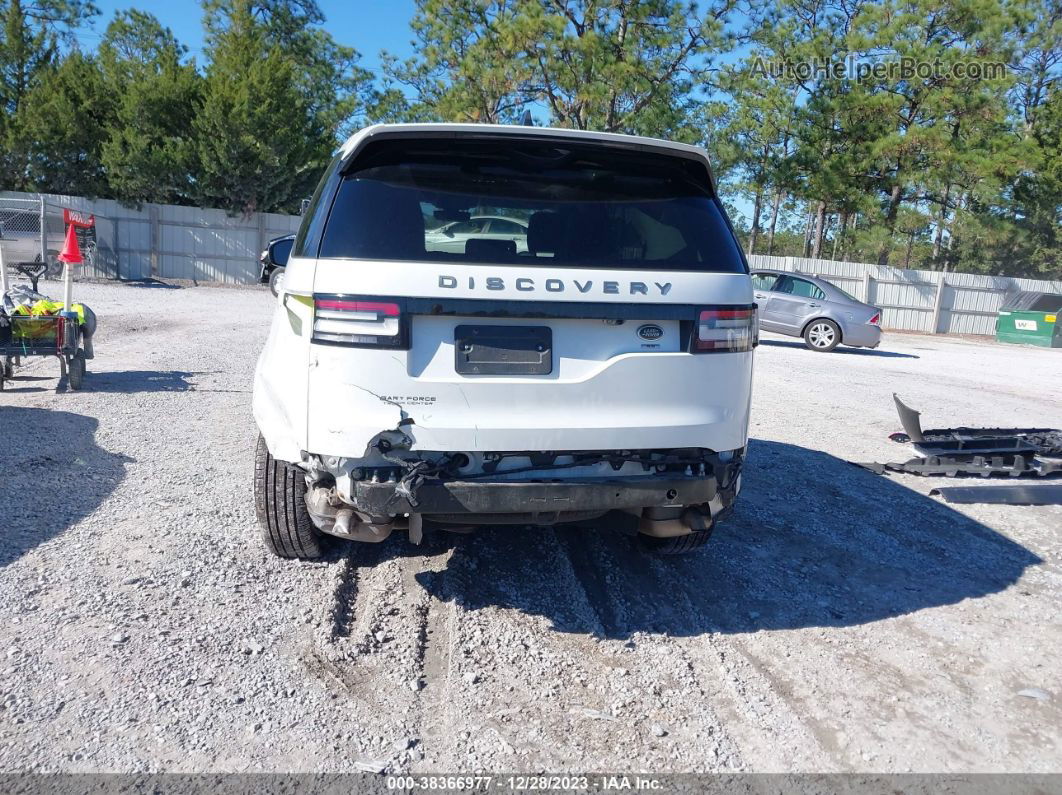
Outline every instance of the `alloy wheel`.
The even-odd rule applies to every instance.
[[[811,327],[808,334],[810,342],[814,347],[821,348],[826,348],[833,344],[835,337],[835,333],[833,329],[830,325],[823,323],[817,323]]]

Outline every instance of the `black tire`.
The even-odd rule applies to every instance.
[[[71,358],[68,364],[68,374],[69,384],[71,389],[77,391],[81,390],[86,372],[86,362],[84,352],[78,349]]]
[[[809,323],[804,331],[803,338],[808,349],[819,352],[829,352],[835,349],[841,342],[841,332],[839,327],[834,321],[824,318],[820,318]]]
[[[713,534],[709,531],[697,531],[686,535],[664,538],[650,536],[640,533],[638,536],[638,540],[643,549],[658,555],[676,555],[685,554],[696,550],[704,546]]]
[[[271,273],[269,277],[269,288],[273,296],[278,296],[279,290],[279,282],[284,277],[285,269],[284,267],[276,267]]]
[[[257,518],[266,546],[277,556],[290,559],[315,560],[322,556],[322,537],[309,515],[305,501],[306,485],[303,473],[298,468],[277,460],[271,456],[263,438],[259,435],[255,455],[254,492]]]

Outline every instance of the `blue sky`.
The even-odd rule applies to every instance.
[[[319,0],[319,5],[326,17],[326,27],[338,42],[354,47],[363,54],[362,66],[375,70],[379,65],[378,54],[382,48],[400,56],[406,56],[412,53],[408,23],[413,14],[414,0],[388,0],[384,3],[370,0]],[[134,8],[154,14],[166,26],[172,29],[177,38],[201,61],[200,52],[203,48],[202,11],[199,0],[153,0],[149,2],[130,2],[126,0],[94,0],[103,13],[96,19],[93,30],[78,35],[85,49],[94,49],[115,12]]]
[[[355,47],[362,55],[361,66],[374,71],[379,68],[379,52],[385,50],[400,57],[407,57],[413,53],[409,23],[414,11],[414,0],[317,0],[326,18],[325,27],[339,43]],[[155,0],[136,2],[128,0],[94,0],[102,13],[96,20],[91,30],[79,32],[78,37],[84,49],[95,49],[104,31],[116,12],[133,8],[152,13],[166,26],[172,30],[180,42],[189,48],[189,53],[202,64],[203,32],[201,21],[202,11],[199,0]],[[742,215],[749,217],[751,204],[742,197],[733,195],[729,197]],[[737,13],[732,24],[740,24],[744,18]]]

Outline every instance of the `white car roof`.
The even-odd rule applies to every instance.
[[[707,152],[700,147],[656,138],[562,128],[540,127],[521,125],[498,125],[455,123],[412,123],[408,124],[379,124],[366,127],[351,136],[339,150],[343,166],[349,163],[355,153],[370,140],[388,137],[415,137],[420,136],[434,138],[489,135],[494,136],[533,137],[547,139],[566,139],[591,143],[604,143],[686,157],[700,161],[705,164],[715,189],[715,182]]]

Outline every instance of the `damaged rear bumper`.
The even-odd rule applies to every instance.
[[[416,491],[416,505],[411,505],[408,499],[396,490],[396,484],[359,481],[352,484],[352,496],[357,510],[373,516],[383,516],[415,512],[426,516],[483,515],[515,514],[523,516],[605,512],[610,510],[683,505],[697,505],[716,501],[720,508],[726,508],[733,502],[737,489],[720,490],[714,476],[684,476],[676,477],[648,476],[643,478],[585,479],[559,481],[441,480],[422,484]]]

